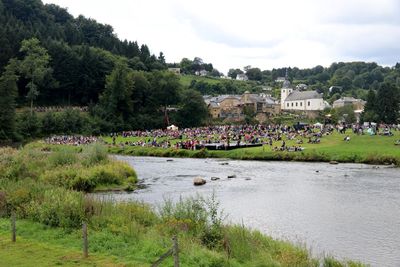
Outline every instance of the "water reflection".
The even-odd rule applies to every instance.
[[[322,163],[237,161],[210,159],[175,159],[171,161],[164,158],[132,157],[119,157],[133,165],[145,187],[133,193],[127,194],[113,194],[116,200],[136,199],[155,204],[161,202],[165,197],[173,199],[198,193],[210,196],[214,189],[230,221],[237,223],[243,223],[250,227],[256,228],[275,237],[288,239],[294,242],[306,243],[317,254],[326,253],[342,258],[357,259],[375,266],[400,266],[400,170],[395,168],[357,164],[345,164],[333,165]],[[207,178],[207,185],[195,188],[192,183],[195,176]],[[220,177],[218,181],[211,181],[210,177]],[[236,178],[226,178],[230,175],[236,175]]]

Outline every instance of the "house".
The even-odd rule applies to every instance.
[[[286,78],[282,85],[281,92],[281,110],[292,111],[318,111],[323,110],[327,107],[326,103],[323,99],[322,94],[320,94],[316,91],[306,91],[294,90],[291,85],[290,81],[288,79],[286,73]]]
[[[296,89],[302,91],[309,89],[307,88],[309,87],[305,84],[298,84],[297,86],[296,84]]]
[[[357,123],[358,122],[359,122],[366,103],[367,102],[361,99],[356,99],[352,97],[343,97],[333,102],[333,108],[338,108],[351,105],[353,108]]]
[[[236,80],[247,81],[248,79],[247,75],[245,74],[237,74],[236,79]]]
[[[197,71],[196,70],[195,75],[200,76],[207,76],[208,74],[209,73],[205,70],[199,70],[201,71]]]
[[[180,74],[180,68],[168,68],[168,71],[172,72],[178,75]]]
[[[204,100],[208,107],[210,113],[213,118],[219,118],[231,121],[238,121],[243,120],[245,116],[244,109],[247,107],[251,108],[258,117],[266,118],[272,115],[280,113],[280,107],[278,101],[265,94],[251,94],[247,91],[242,95],[222,95],[214,97],[208,96],[203,96]]]
[[[338,86],[333,86],[329,87],[329,93],[331,93],[342,92],[343,88],[344,87]]]
[[[342,107],[346,105],[352,105],[355,111],[356,110],[363,110],[366,103],[367,102],[361,99],[356,99],[352,97],[343,97],[333,102],[333,108],[338,108]]]
[[[279,83],[282,82],[283,82],[287,79],[284,77],[277,77],[275,81],[275,82]]]

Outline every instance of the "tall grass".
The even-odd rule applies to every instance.
[[[89,224],[90,234],[90,248],[92,252],[119,257],[123,263],[139,262],[147,267],[171,247],[170,237],[177,234],[180,242],[182,266],[320,266],[357,266],[339,262],[332,259],[320,260],[312,258],[306,249],[267,237],[256,231],[251,231],[241,226],[224,225],[224,215],[214,194],[209,199],[198,196],[173,202],[168,200],[156,210],[146,204],[137,202],[126,202],[118,203],[90,196],[79,190],[89,191],[102,184],[116,184],[136,181],[136,174],[128,165],[106,158],[103,149],[94,146],[81,151],[74,149],[58,147],[55,151],[39,145],[27,147],[19,151],[6,149],[10,156],[0,154],[0,169],[5,171],[0,175],[0,216],[10,217],[11,212],[15,212],[20,222],[18,233],[26,238],[73,248],[80,248],[80,227],[83,220]],[[0,235],[8,231],[8,223],[5,231],[5,221],[0,219]],[[168,259],[166,265],[171,264],[172,259]],[[67,160],[61,156],[68,154]],[[20,225],[25,225],[26,231]],[[52,228],[43,228],[44,225]]]
[[[128,164],[109,159],[106,148],[98,144],[94,144],[84,148],[82,152],[76,149],[64,146],[60,146],[53,150],[45,146],[41,146],[36,144],[27,146],[21,150],[3,149],[8,156],[0,155],[0,178],[12,179],[17,180],[31,179],[44,182],[50,184],[80,191],[91,192],[97,188],[106,189],[127,189],[132,190],[135,186],[137,179],[136,173]]]
[[[177,202],[166,201],[156,213],[151,207],[143,203],[135,202],[127,202],[117,203],[102,199],[86,196],[80,192],[72,192],[68,190],[34,182],[27,183],[0,182],[0,191],[6,193],[7,215],[14,209],[19,219],[33,221],[53,227],[62,227],[63,231],[52,230],[48,232],[34,224],[22,221],[31,230],[23,230],[20,222],[19,233],[27,238],[64,246],[80,247],[79,229],[82,221],[88,222],[90,231],[90,248],[92,252],[119,257],[123,262],[140,261],[147,265],[153,262],[171,246],[170,237],[178,234],[180,243],[182,266],[320,266],[362,266],[360,265],[347,265],[333,259],[324,260],[313,259],[305,248],[294,246],[286,242],[274,240],[256,231],[251,231],[242,226],[229,226],[222,223],[220,216],[215,217],[215,213],[221,214],[215,199],[198,197],[186,199],[181,199]],[[207,207],[207,203],[214,203],[212,208]],[[2,224],[0,219],[0,235]],[[211,237],[210,230],[214,231]]]

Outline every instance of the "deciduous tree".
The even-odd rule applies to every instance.
[[[41,46],[39,40],[35,38],[30,39],[22,41],[20,52],[24,54],[24,58],[19,62],[19,70],[22,75],[29,81],[26,86],[28,90],[27,97],[30,102],[31,115],[33,111],[33,103],[39,94],[39,87],[43,80],[50,71],[51,73],[51,68],[49,67],[50,57],[48,54],[46,49]]]

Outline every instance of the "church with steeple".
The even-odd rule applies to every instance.
[[[288,70],[286,69],[285,79],[282,86],[281,91],[281,110],[291,111],[289,110],[298,111],[315,111],[324,110],[328,105],[323,99],[322,94],[320,94],[316,91],[302,91],[297,89],[293,89],[293,88],[288,78]]]

